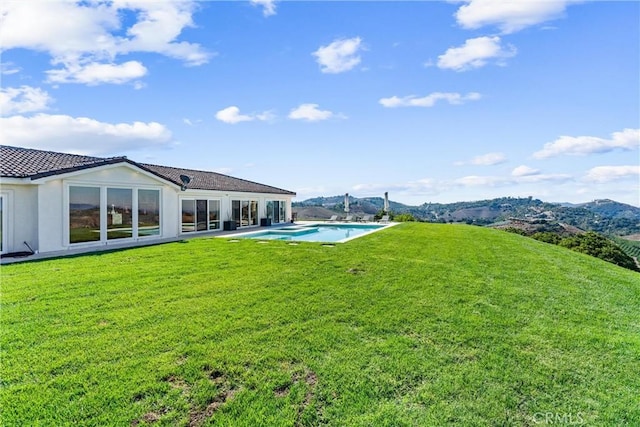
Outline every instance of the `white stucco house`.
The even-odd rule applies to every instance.
[[[185,169],[134,162],[124,157],[102,158],[0,145],[0,251],[4,256],[27,251],[42,253],[66,251],[81,248],[106,248],[121,244],[139,245],[206,233],[262,226],[291,221],[291,202],[294,192],[213,172]]]

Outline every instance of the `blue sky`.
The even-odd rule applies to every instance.
[[[553,202],[583,202],[606,197],[640,207],[640,3],[635,1],[493,0],[377,2],[261,1],[156,1],[4,1],[0,7],[1,82],[0,95],[0,135],[3,144],[102,156],[126,155],[134,161],[216,171],[298,192],[297,200],[348,193],[357,197],[382,196],[387,190],[391,200],[411,204],[477,200],[505,196],[530,196]]]

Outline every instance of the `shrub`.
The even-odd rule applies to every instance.
[[[393,221],[398,222],[412,222],[416,221],[416,219],[412,214],[404,213],[402,214],[398,214],[393,217]]]
[[[559,245],[573,250],[579,252],[587,254],[635,271],[640,271],[636,265],[635,261],[628,255],[617,245],[612,241],[605,237],[595,232],[588,232],[583,234],[565,238],[559,243]]]
[[[504,228],[504,231],[521,235],[526,236],[528,236],[527,232],[524,230],[519,228],[513,227],[508,227]]]
[[[552,244],[558,245],[561,241],[562,239],[558,234],[551,232],[535,232],[531,237],[537,240]]]

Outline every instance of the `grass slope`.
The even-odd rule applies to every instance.
[[[639,425],[640,275],[585,255],[509,233],[472,226],[407,223],[332,248],[316,243],[256,242],[208,238],[102,254],[2,266],[0,402],[3,425],[203,425],[242,426],[347,425],[351,426],[496,425],[536,425],[547,417],[592,425]]]

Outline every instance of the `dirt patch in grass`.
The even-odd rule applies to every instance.
[[[219,386],[219,392],[209,402],[205,408],[192,408],[189,414],[189,427],[197,427],[201,425],[217,411],[223,405],[234,398],[238,390],[231,385],[230,382],[222,372],[205,365],[203,368],[209,380]]]
[[[180,389],[184,391],[188,391],[189,386],[188,385],[182,378],[175,376],[171,375],[165,380],[174,388]]]
[[[158,422],[164,414],[168,412],[168,408],[163,408],[158,411],[152,411],[145,414],[139,419],[137,419],[131,422],[131,426],[134,427],[138,426],[142,421],[146,424],[152,424]]]
[[[291,388],[297,384],[304,383],[306,391],[303,399],[301,403],[298,407],[295,424],[297,426],[303,425],[303,415],[312,402],[315,395],[315,390],[318,380],[317,375],[312,371],[306,368],[285,363],[286,369],[295,371],[291,375],[291,381],[276,388],[273,392],[276,398],[283,398],[289,395]]]
[[[307,408],[311,403],[314,397],[315,393],[315,387],[317,383],[317,376],[314,372],[310,371],[306,371],[303,378],[299,379],[303,379],[307,386],[307,391],[305,394],[304,400],[298,409],[297,417],[295,425],[298,426],[302,425],[302,417],[304,413]]]
[[[201,410],[192,410],[190,414],[188,427],[196,427],[200,426],[218,410],[223,405],[234,397],[238,390],[234,389],[227,389],[218,394],[207,406],[207,407]]]
[[[210,397],[205,407],[203,407],[193,402],[192,393],[192,385],[182,377],[173,374],[163,377],[162,381],[168,383],[172,389],[178,389],[186,400],[190,402],[189,417],[189,421],[187,425],[190,427],[197,427],[202,425],[222,406],[233,398],[239,390],[231,385],[231,383],[222,371],[210,367],[208,364],[202,367],[203,373],[207,379],[216,385],[218,390],[216,394]],[[169,412],[166,408],[160,410],[148,412],[141,417],[132,421],[130,426],[137,426],[141,423],[150,424],[160,421],[163,416]]]

